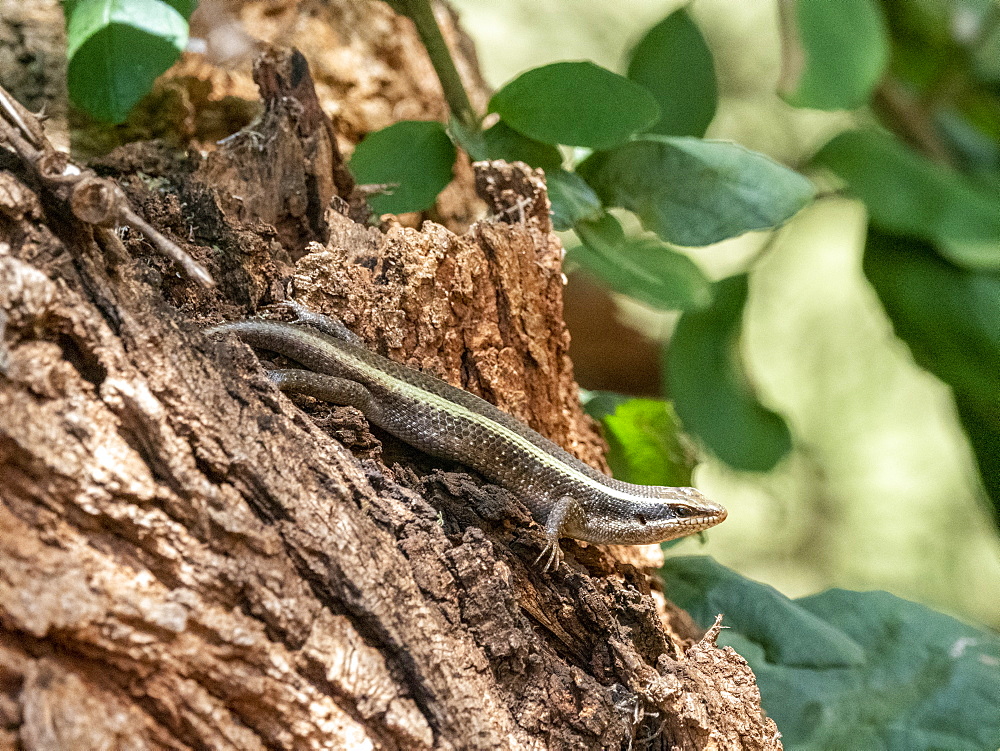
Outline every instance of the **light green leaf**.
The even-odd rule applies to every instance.
[[[575,263],[595,275],[616,292],[630,296],[653,307],[666,310],[687,310],[707,306],[711,301],[711,284],[694,262],[653,237],[626,237],[620,223],[612,215],[606,214],[596,221],[578,222],[575,228],[582,241],[581,245],[567,251],[567,263]]]
[[[716,111],[717,99],[717,87],[712,54],[700,31],[684,8],[672,13],[651,29],[632,51],[627,76],[651,92],[660,106],[661,118],[647,130],[664,135],[687,136],[703,136]]]
[[[450,182],[456,153],[453,145],[441,123],[433,121],[403,121],[370,134],[356,147],[349,164],[350,170],[359,184],[396,184],[391,195],[375,195],[368,201],[376,213],[400,213],[424,210],[432,206],[439,192]]]
[[[980,751],[1000,746],[1000,637],[884,592],[829,591],[792,601],[767,586],[742,578],[707,558],[669,558],[662,572],[667,596],[707,628],[721,612],[727,625],[717,641],[733,647],[750,663],[760,687],[763,707],[782,732],[785,748],[809,751],[891,749],[910,751]]]
[[[580,165],[577,171],[596,191],[605,205],[624,207],[637,214],[646,228],[655,232],[666,241],[685,246],[705,246],[749,231],[777,227],[812,200],[814,189],[809,180],[763,155],[732,143],[649,135],[611,151],[595,153]]]
[[[681,317],[666,353],[666,390],[687,430],[702,440],[713,453],[732,467],[746,471],[768,471],[791,449],[791,436],[782,418],[759,403],[744,371],[738,345],[743,312],[748,292],[748,280],[744,274],[716,282],[715,302],[708,309],[687,311]]]
[[[497,113],[515,130],[540,142],[604,149],[619,145],[659,120],[659,109],[655,100],[647,90],[626,78],[589,62],[560,62],[527,71],[500,89],[491,99],[488,110]]]
[[[608,461],[615,477],[628,482],[645,485],[674,486],[690,486],[694,460],[682,443],[679,420],[672,406],[667,401],[650,399],[632,399],[617,406],[614,412],[603,417],[604,434],[609,444]]]
[[[954,262],[970,268],[1000,269],[1000,196],[974,185],[960,176],[932,163],[909,149],[889,134],[873,131],[848,131],[831,140],[815,157],[814,162],[831,170],[847,183],[848,191],[866,203],[873,224],[884,231],[914,236],[935,243],[940,253]]]
[[[780,89],[783,96],[793,106],[829,110],[857,108],[865,104],[884,73],[889,57],[889,41],[885,22],[879,5],[873,0],[785,0],[781,5],[783,34],[783,68]]]
[[[67,79],[70,96],[74,103],[98,120],[120,122],[124,120],[134,105],[150,90],[155,79],[175,62],[187,43],[188,27],[185,17],[172,6],[160,0],[80,0],[72,5],[72,12],[67,19],[68,66]]]

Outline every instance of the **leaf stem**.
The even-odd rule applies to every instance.
[[[426,49],[443,89],[445,99],[454,117],[469,131],[477,133],[481,130],[479,117],[474,110],[437,21],[429,0],[396,0],[393,5],[411,18]]]

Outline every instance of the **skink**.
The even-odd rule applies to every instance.
[[[593,543],[631,545],[661,542],[701,531],[725,520],[728,511],[693,488],[636,485],[609,478],[576,458],[551,441],[483,399],[429,375],[384,358],[361,346],[357,337],[339,321],[311,312],[296,304],[289,304],[304,325],[274,321],[252,320],[222,324],[207,330],[210,335],[231,333],[252,347],[279,353],[309,369],[269,370],[268,375],[279,388],[358,408],[370,422],[427,454],[467,465],[519,497],[545,531],[547,544],[539,559],[546,557],[545,570],[560,562],[559,537],[569,537]]]

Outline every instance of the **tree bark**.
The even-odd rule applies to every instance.
[[[439,224],[370,226],[299,55],[270,50],[257,65],[265,106],[261,119],[204,160],[147,143],[123,147],[94,165],[117,180],[138,213],[210,270],[218,286],[207,291],[183,277],[134,230],[118,234],[83,223],[8,147],[0,153],[0,749],[180,748],[471,748],[780,748],[776,728],[761,712],[756,684],[745,661],[653,594],[648,576],[597,547],[564,541],[567,563],[547,575],[534,565],[545,538],[520,500],[460,467],[432,460],[369,426],[357,411],[277,393],[251,350],[231,339],[208,340],[201,331],[208,323],[256,315],[267,304],[292,297],[319,311],[339,315],[375,350],[484,396],[602,470],[602,440],[579,406],[562,318],[561,244],[551,231],[543,174],[520,164],[477,163],[474,183],[492,215],[458,235]]]

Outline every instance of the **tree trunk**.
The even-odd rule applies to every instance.
[[[209,270],[218,286],[208,291],[184,276],[132,228],[118,234],[81,221],[62,195],[7,143],[0,151],[0,706],[0,749],[304,748],[779,748],[775,726],[762,715],[753,675],[741,657],[700,633],[684,614],[658,597],[648,576],[598,547],[563,541],[567,562],[547,575],[534,565],[545,538],[519,499],[455,465],[435,461],[367,425],[358,411],[277,393],[249,348],[231,339],[208,340],[201,331],[209,323],[257,315],[262,306],[288,298],[339,316],[375,350],[484,396],[602,470],[602,440],[579,406],[562,319],[561,245],[551,231],[543,174],[519,164],[483,163],[468,171],[492,215],[458,235],[439,224],[370,226],[301,56],[271,50],[255,68],[266,106],[259,120],[204,159],[148,143],[122,147],[94,167],[120,184],[137,212]]]

